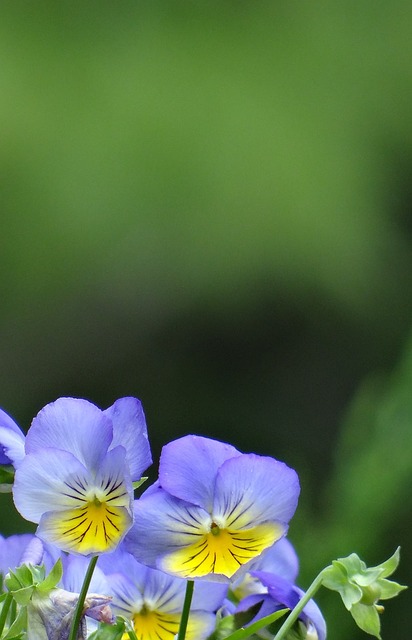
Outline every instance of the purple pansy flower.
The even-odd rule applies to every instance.
[[[129,620],[139,640],[173,640],[178,632],[186,589],[186,581],[169,575],[141,564],[131,555],[120,547],[115,552],[99,559],[100,567],[105,572],[109,587],[109,592],[113,597],[112,605],[113,611]],[[203,582],[195,584],[193,597],[186,635],[187,640],[202,640],[210,635],[215,628],[216,610],[221,606],[227,591],[226,585],[216,583],[212,584]]]
[[[230,445],[199,436],[190,435],[172,442],[164,447],[161,454],[158,483],[147,491],[135,504],[135,523],[126,538],[126,547],[140,562],[184,578],[231,579],[242,566],[247,564],[284,535],[296,508],[300,489],[296,472],[273,458],[251,454],[242,454]]]
[[[84,555],[98,554],[115,548],[132,524],[133,481],[138,481],[144,470],[152,463],[144,414],[140,403],[136,398],[126,397],[118,400],[104,412],[88,401],[74,398],[62,398],[45,406],[34,419],[26,437],[24,457],[16,471],[13,492],[16,508],[26,519],[39,524],[37,533],[44,541],[55,545],[64,550]]]

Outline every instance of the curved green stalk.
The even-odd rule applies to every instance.
[[[84,604],[87,593],[91,580],[98,558],[97,556],[91,558],[89,565],[87,569],[85,577],[76,607],[71,626],[69,635],[68,640],[76,640],[79,626],[81,618],[83,611]]]
[[[281,609],[245,627],[238,629],[233,633],[231,635],[227,636],[225,640],[244,640],[252,635],[259,630],[271,624],[286,614],[290,610],[286,609]]]
[[[318,590],[322,584],[324,570],[322,570],[314,580],[307,590],[303,597],[302,597],[286,619],[285,621],[278,631],[273,640],[280,640],[285,637],[286,633],[290,630],[298,618],[300,614],[305,606]]]
[[[189,615],[192,598],[193,594],[194,586],[194,580],[188,580],[186,586],[186,590],[182,613],[177,640],[184,640],[186,632]]]

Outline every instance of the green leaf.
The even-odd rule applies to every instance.
[[[19,612],[18,616],[9,629],[6,635],[1,640],[13,640],[14,637],[20,637],[27,628],[27,611],[26,607],[22,607]]]
[[[23,564],[7,574],[5,578],[5,583],[9,591],[14,592],[18,590],[29,586],[33,586],[33,575],[28,566],[29,565]]]
[[[285,615],[291,610],[288,609],[282,609],[274,613],[259,620],[245,628],[242,628],[237,630],[226,638],[226,640],[244,640],[245,638],[249,638],[256,632],[261,629],[266,627],[271,624]]]
[[[12,591],[13,597],[17,603],[21,606],[26,606],[29,602],[32,596],[33,592],[35,588],[34,586],[28,586],[17,590]]]
[[[136,481],[135,480],[132,484],[134,490],[138,488],[144,484],[148,479],[148,477],[141,477],[140,480]]]
[[[125,627],[125,623],[122,619],[117,619],[116,624],[112,625],[101,623],[98,630],[91,634],[88,640],[122,640],[124,634],[126,630]]]
[[[365,605],[359,603],[352,606],[351,613],[358,627],[364,631],[380,639],[380,618],[376,607]]]
[[[55,588],[62,578],[63,572],[62,562],[60,558],[59,558],[46,578],[38,585],[38,589],[43,592],[48,592]]]
[[[42,582],[45,578],[45,567],[42,565],[37,565],[27,564],[28,567],[32,577],[32,583],[33,585],[37,585]]]
[[[391,575],[395,571],[398,566],[400,559],[400,547],[398,547],[392,556],[388,559],[376,567],[382,569],[381,578],[385,578]]]
[[[234,615],[227,615],[229,616],[220,617],[220,620],[218,620],[216,628],[214,632],[209,640],[223,640],[227,638],[232,633],[236,630],[235,619]]]
[[[244,627],[248,624],[253,620],[260,610],[262,606],[263,600],[258,602],[248,609],[246,611],[242,611],[234,614],[234,628],[237,629]]]
[[[384,579],[380,583],[380,600],[384,600],[389,599],[395,597],[402,591],[408,588],[408,587],[395,582]]]

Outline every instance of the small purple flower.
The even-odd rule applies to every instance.
[[[126,538],[126,547],[140,562],[184,578],[230,579],[242,567],[258,556],[286,533],[288,524],[296,508],[300,489],[297,474],[283,463],[269,457],[241,453],[231,446],[211,439],[190,435],[172,442],[164,447],[161,454],[158,483],[147,490],[135,504],[135,523]]]
[[[132,524],[133,482],[139,480],[143,472],[151,464],[151,458],[144,415],[140,402],[135,398],[127,397],[118,400],[105,412],[86,400],[71,398],[62,398],[44,407],[34,419],[26,437],[25,454],[16,471],[13,492],[16,507],[23,517],[39,524],[37,533],[40,538],[64,550],[83,555],[99,554],[115,548]]]
[[[235,613],[247,611],[252,607],[261,603],[259,611],[249,624],[254,622],[273,613],[278,610],[285,608],[293,609],[304,595],[304,591],[287,580],[279,576],[262,571],[251,572],[251,575],[259,580],[268,593],[255,593],[245,597],[237,606]],[[326,623],[318,607],[314,601],[310,600],[301,613],[298,619],[306,626],[306,637],[312,640],[325,640],[326,636]],[[262,631],[263,637],[265,637],[265,631]]]
[[[124,617],[130,621],[137,637],[143,640],[173,640],[178,632],[186,589],[186,581],[169,575],[141,564],[132,556],[120,547],[115,552],[99,559],[100,567],[105,572],[109,587],[109,593],[113,596],[112,607],[115,613]],[[186,636],[187,640],[204,640],[214,631],[216,618],[215,613],[222,603],[227,591],[226,585],[216,583],[212,584],[203,582],[195,584],[193,597]]]

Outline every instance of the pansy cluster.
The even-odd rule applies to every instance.
[[[139,399],[126,396],[104,411],[84,399],[61,398],[45,406],[33,420],[26,437],[10,416],[0,410],[0,490],[12,490],[16,508],[25,519],[38,525],[35,533],[0,537],[0,640],[185,640],[238,640],[242,638],[324,640],[326,636],[325,620],[311,596],[322,583],[322,572],[305,594],[297,585],[298,558],[287,536],[289,523],[296,510],[300,489],[296,471],[272,457],[241,453],[231,445],[196,435],[188,435],[165,445],[160,456],[158,479],[136,500],[133,492],[145,481],[143,475],[152,462],[144,413]],[[403,587],[386,579],[398,563],[391,561],[368,572],[369,605],[348,566],[359,566],[353,561],[347,565],[343,561],[324,570],[325,586],[339,591],[359,618],[360,607],[373,607],[374,635],[380,637],[375,615],[379,608],[378,599],[396,595]],[[381,586],[377,598],[372,597],[375,582]]]

